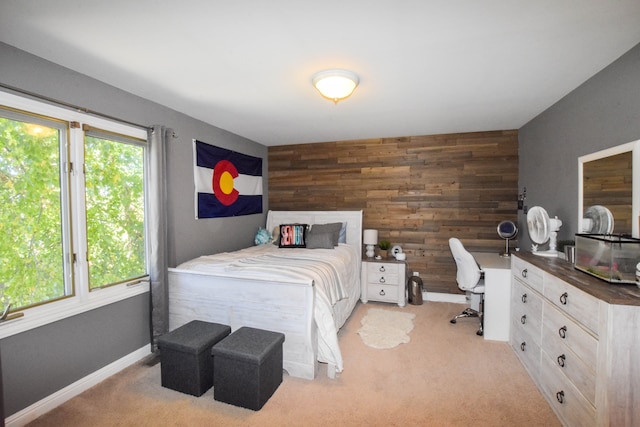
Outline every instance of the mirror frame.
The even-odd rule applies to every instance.
[[[637,219],[632,221],[632,236],[639,239],[640,219],[640,140],[631,142],[582,156],[578,158],[578,213],[577,232],[582,234],[582,229],[581,225],[583,216],[583,165],[588,162],[627,152],[632,152],[632,218]],[[614,227],[614,233],[616,232]]]

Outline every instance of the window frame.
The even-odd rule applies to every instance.
[[[71,249],[76,255],[76,261],[72,267],[72,290],[70,295],[10,313],[9,320],[0,322],[0,339],[108,305],[126,299],[149,292],[150,288],[148,276],[101,288],[89,289],[86,256],[80,256],[86,252],[86,221],[84,199],[77,194],[84,194],[84,175],[81,171],[84,158],[84,133],[82,126],[76,127],[70,125],[68,136],[69,147],[67,151],[68,161],[74,163],[74,171],[67,175],[70,197],[73,201],[69,211],[71,226],[76,231],[71,234]],[[19,110],[32,114],[71,123],[75,122],[88,125],[94,128],[140,140],[147,141],[147,130],[142,128],[89,114],[84,112],[72,110],[37,100],[0,91],[0,105],[12,109]],[[148,213],[148,157],[148,141],[145,150],[145,209]],[[147,238],[147,272],[149,260],[148,237]],[[145,219],[147,237],[149,229]],[[68,199],[63,203],[71,203]]]

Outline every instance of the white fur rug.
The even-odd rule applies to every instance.
[[[401,312],[374,308],[370,308],[365,316],[361,320],[362,327],[357,331],[363,341],[367,346],[378,349],[387,349],[395,347],[402,343],[408,343],[410,340],[409,333],[414,327],[413,321],[415,314]]]

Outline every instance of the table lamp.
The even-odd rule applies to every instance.
[[[378,242],[378,231],[373,229],[365,229],[363,232],[363,242],[366,246],[366,256],[370,258],[374,257],[375,254],[374,249]]]

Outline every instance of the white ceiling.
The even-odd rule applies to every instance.
[[[54,0],[0,0],[0,40],[6,43],[260,143],[268,145],[519,128],[640,42],[640,0],[331,0],[319,1],[289,0]],[[328,68],[346,68],[359,74],[360,84],[352,96],[336,105],[320,96],[310,84],[313,73]]]

